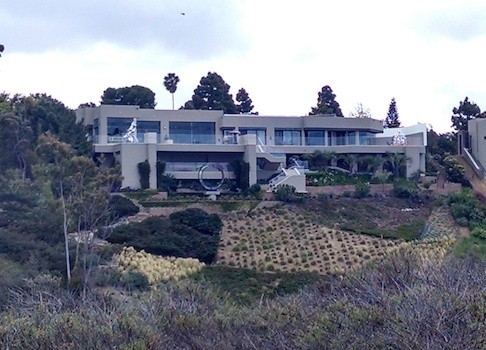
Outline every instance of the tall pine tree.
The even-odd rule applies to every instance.
[[[238,92],[236,96],[237,105],[236,106],[239,114],[251,114],[256,115],[259,113],[255,112],[252,112],[254,106],[252,105],[252,101],[247,92],[244,88],[241,88]]]
[[[339,104],[335,99],[336,95],[333,92],[330,86],[326,85],[321,90],[318,95],[317,107],[312,107],[309,115],[332,114],[336,115],[338,117],[344,117]]]
[[[385,125],[383,125],[387,128],[396,128],[400,127],[401,123],[399,120],[399,115],[397,109],[395,98],[392,98],[390,103],[389,108],[386,119],[385,120]]]
[[[184,106],[184,109],[215,110],[222,110],[227,114],[234,114],[238,113],[237,109],[232,96],[229,92],[230,86],[226,84],[222,77],[216,73],[209,72],[207,76],[201,78],[200,83],[195,90],[191,100],[187,101]]]

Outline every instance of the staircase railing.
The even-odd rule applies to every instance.
[[[485,171],[481,164],[477,161],[467,148],[463,148],[463,155],[465,159],[467,162],[478,176],[482,179],[485,175]]]

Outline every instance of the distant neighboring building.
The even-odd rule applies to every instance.
[[[486,157],[486,118],[478,118],[468,121],[468,131],[462,131],[458,132],[458,154],[464,157],[471,167],[481,179],[485,177]]]
[[[77,121],[92,127],[95,153],[104,155],[107,160],[116,159],[121,165],[124,187],[139,188],[140,184],[137,163],[147,160],[151,165],[150,188],[156,188],[156,161],[166,162],[166,172],[181,180],[197,180],[199,170],[205,164],[216,163],[227,173],[228,178],[234,177],[230,163],[235,160],[242,160],[249,163],[250,170],[249,179],[250,185],[268,179],[280,168],[285,166],[290,158],[319,151],[340,154],[351,154],[370,155],[390,153],[404,153],[409,159],[406,172],[408,176],[417,171],[425,171],[426,126],[422,124],[407,128],[383,129],[382,121],[366,118],[338,118],[333,115],[317,116],[269,116],[225,115],[222,111],[208,110],[169,110],[141,109],[137,106],[102,105],[98,107],[86,107],[76,110]],[[392,145],[392,137],[399,131],[406,136],[407,144]],[[130,142],[126,136],[128,129],[133,127],[134,118],[136,118],[136,135],[131,135]],[[204,174],[216,178],[221,175],[216,168]]]

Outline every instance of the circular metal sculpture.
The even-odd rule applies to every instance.
[[[198,178],[201,185],[208,191],[215,191],[219,189],[222,185],[225,179],[225,175],[223,166],[221,164],[215,163],[209,163],[200,167],[200,168],[198,172]],[[217,183],[213,185],[209,184],[204,180],[203,176],[205,171],[210,168],[212,168],[218,170],[221,174],[221,178]]]

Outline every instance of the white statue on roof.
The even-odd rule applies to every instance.
[[[129,127],[126,132],[123,136],[123,140],[126,142],[133,143],[138,143],[137,132],[137,118],[133,118],[133,119]]]
[[[392,137],[392,145],[398,146],[402,146],[407,145],[407,139],[403,132],[399,131]]]

